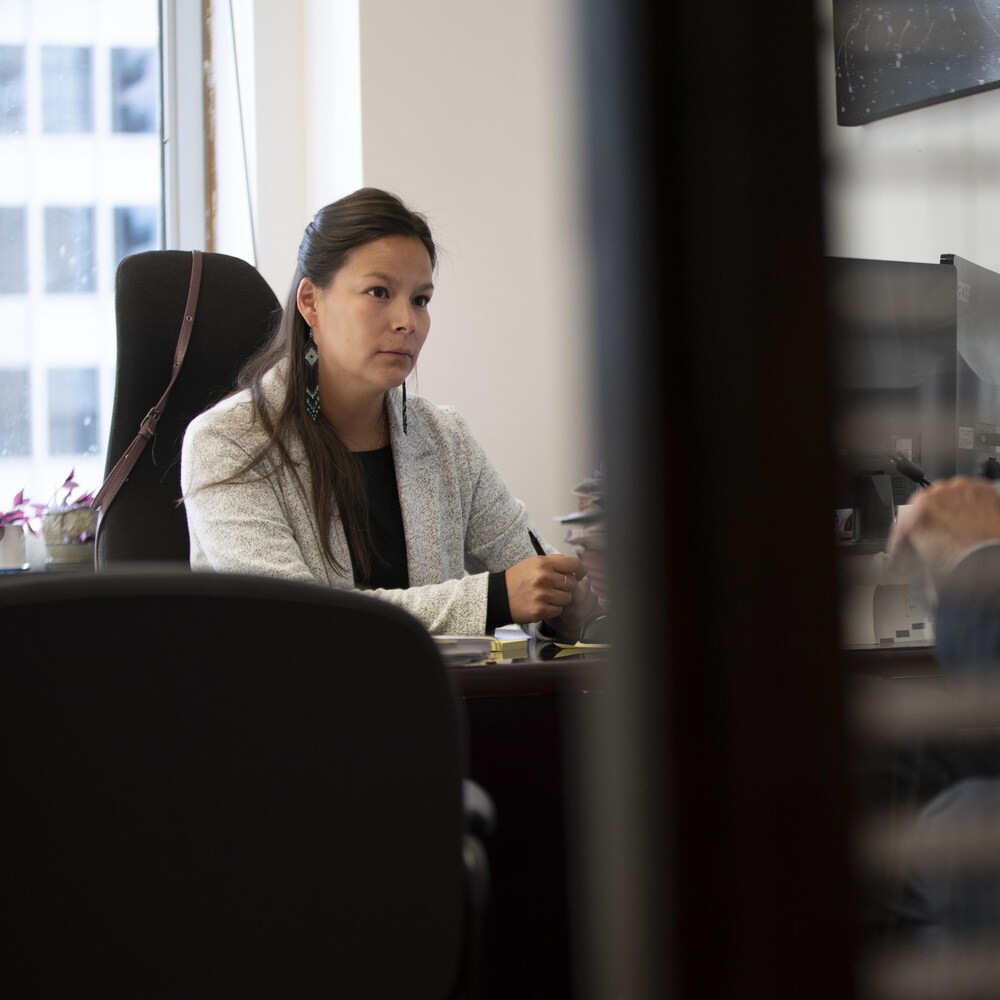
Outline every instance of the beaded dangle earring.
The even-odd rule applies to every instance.
[[[407,413],[406,402],[407,398],[406,385],[405,380],[402,384],[402,424],[405,435],[407,432]]]
[[[316,423],[320,410],[317,362],[319,358],[319,353],[310,328],[304,354],[304,359],[306,363],[305,376],[305,403],[307,411],[312,421]]]

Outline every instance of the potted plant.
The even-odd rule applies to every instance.
[[[10,509],[0,512],[0,571],[10,572],[28,569],[26,554],[25,531],[33,531],[32,521],[40,512],[42,505],[31,504],[22,489],[13,499]]]
[[[95,496],[91,492],[82,493],[74,479],[75,468],[40,513],[43,540],[48,554],[48,562],[60,564],[92,562],[97,523],[97,512],[91,505]]]

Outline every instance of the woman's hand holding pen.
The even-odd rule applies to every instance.
[[[505,573],[509,603],[513,621],[518,624],[526,624],[534,621],[560,619],[574,604],[574,599],[585,576],[585,570],[581,561],[576,557],[559,554],[528,557],[508,568]]]
[[[515,564],[506,571],[508,599],[513,620],[517,625],[543,620],[563,638],[571,642],[576,641],[584,624],[600,609],[597,597],[592,591],[582,561],[575,557],[558,554],[531,557]]]

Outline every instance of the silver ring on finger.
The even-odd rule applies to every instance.
[[[563,574],[563,583],[561,589],[565,589],[568,580],[568,576],[565,574]]]

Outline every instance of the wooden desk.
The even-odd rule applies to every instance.
[[[452,668],[464,704],[468,731],[469,773],[491,796],[497,808],[497,829],[485,842],[492,872],[494,965],[497,979],[495,1000],[555,1000],[573,995],[570,944],[570,888],[567,870],[567,836],[572,832],[567,818],[573,814],[573,790],[566,777],[574,772],[565,768],[578,698],[600,696],[600,676],[608,664],[567,660]]]
[[[842,654],[846,669],[851,673],[879,676],[894,679],[908,679],[938,676],[940,672],[933,647],[886,646],[881,647],[845,649]]]
[[[497,831],[485,841],[493,875],[494,963],[497,974],[496,1000],[552,1000],[573,996],[571,934],[573,888],[569,881],[567,848],[575,806],[571,764],[576,711],[582,697],[601,697],[603,677],[611,665],[605,661],[564,660],[453,668],[452,672],[466,711],[470,776],[487,790],[497,806]],[[933,647],[887,647],[845,650],[842,659],[848,673],[898,679],[927,678],[939,675]]]

